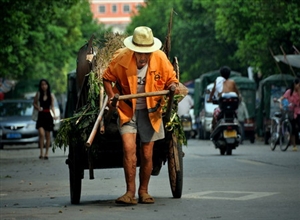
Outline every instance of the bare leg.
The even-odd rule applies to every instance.
[[[138,194],[140,195],[144,193],[148,193],[148,186],[150,179],[151,173],[153,168],[153,164],[152,159],[154,142],[150,142],[146,143],[142,143],[140,155],[141,159],[141,163],[139,175],[140,181],[140,185],[138,190]]]
[[[127,191],[126,193],[129,193],[130,195],[135,196],[136,187],[135,183],[136,171],[136,165],[137,161],[136,152],[136,134],[132,133],[122,134],[123,150],[124,155],[123,158],[123,163],[125,176]]]
[[[45,131],[46,143],[46,151],[44,156],[47,157],[48,157],[48,151],[50,146],[51,140],[50,131]]]
[[[39,141],[40,153],[40,157],[43,157],[44,140],[45,136],[45,132],[43,128],[41,127],[38,129],[39,133]]]
[[[293,151],[297,151],[296,140],[296,138],[294,134],[292,135],[291,136],[291,143],[293,146]]]

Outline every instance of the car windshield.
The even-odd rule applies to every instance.
[[[0,102],[0,115],[1,117],[16,116],[32,116],[33,106],[31,102],[23,102],[17,101],[19,102]]]

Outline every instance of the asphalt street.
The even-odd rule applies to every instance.
[[[300,220],[300,146],[298,152],[293,152],[291,147],[285,152],[281,152],[279,148],[274,151],[270,151],[270,147],[257,140],[255,144],[251,144],[247,141],[237,149],[233,151],[233,156],[221,156],[218,150],[208,141],[193,139],[188,141],[188,146],[183,147],[185,154],[184,159],[184,173],[182,198],[173,200],[170,188],[167,165],[163,166],[160,174],[151,178],[149,192],[155,199],[155,204],[149,205],[139,204],[135,206],[122,206],[115,204],[114,200],[125,192],[124,174],[122,169],[99,169],[94,171],[96,179],[90,180],[88,176],[88,170],[85,170],[85,177],[82,182],[81,204],[77,205],[70,204],[69,171],[65,161],[68,153],[59,149],[49,154],[49,160],[38,160],[39,152],[38,146],[6,146],[0,152],[1,189],[0,198],[0,220],[28,219],[32,220],[39,219],[139,219],[223,219],[229,220],[233,219]]]

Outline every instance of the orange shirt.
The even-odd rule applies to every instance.
[[[118,91],[118,86],[113,86],[113,92],[121,95],[132,94],[137,94],[137,67],[134,52],[125,47],[117,51],[109,65],[103,74],[103,79],[116,83],[122,91]],[[151,92],[165,90],[172,83],[179,83],[172,65],[163,51],[159,50],[151,54],[146,75],[145,92]],[[151,123],[155,131],[159,131],[160,124],[162,123],[162,111],[161,107],[164,105],[163,96],[153,96],[146,98],[147,107]],[[120,125],[121,125],[131,120],[136,108],[136,99],[132,99],[132,106],[128,105],[125,101],[119,101],[118,111],[120,119]]]

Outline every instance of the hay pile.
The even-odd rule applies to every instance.
[[[128,36],[115,33],[110,33],[105,36],[104,43],[104,47],[97,48],[97,52],[95,58],[95,68],[94,72],[96,73],[98,78],[101,83],[102,81],[102,76],[103,72],[107,67],[110,62],[111,61],[114,54],[117,50],[124,47],[123,40]]]

